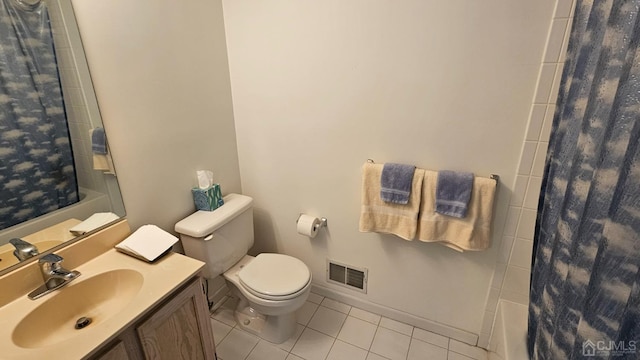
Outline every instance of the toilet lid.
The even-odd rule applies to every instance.
[[[239,279],[242,285],[257,296],[265,295],[270,298],[289,295],[297,292],[307,285],[310,279],[310,272],[307,266],[299,259],[283,254],[264,253],[256,256],[257,257],[240,270],[238,274]]]

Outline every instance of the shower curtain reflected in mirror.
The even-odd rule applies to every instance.
[[[1,0],[0,19],[0,230],[80,201],[73,156],[49,18],[45,3],[41,1],[32,5],[14,0]]]

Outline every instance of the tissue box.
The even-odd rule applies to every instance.
[[[205,189],[195,188],[192,189],[192,192],[196,209],[197,210],[212,211],[223,205],[224,201],[222,197],[220,188],[219,184],[215,184]]]

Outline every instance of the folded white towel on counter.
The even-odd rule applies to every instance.
[[[151,262],[155,260],[170,249],[178,240],[178,238],[154,225],[143,225],[127,238],[114,247],[118,250],[143,260]]]

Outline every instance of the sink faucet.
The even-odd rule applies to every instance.
[[[65,269],[60,265],[64,259],[60,256],[52,253],[44,256],[39,259],[39,263],[44,282],[44,284],[33,291],[28,296],[30,299],[34,300],[47,294],[64,286],[82,274],[77,271],[70,271]]]
[[[18,260],[23,261],[35,256],[39,254],[39,252],[36,246],[28,242],[18,238],[13,238],[8,241],[14,246],[16,250],[14,250],[13,254]]]

